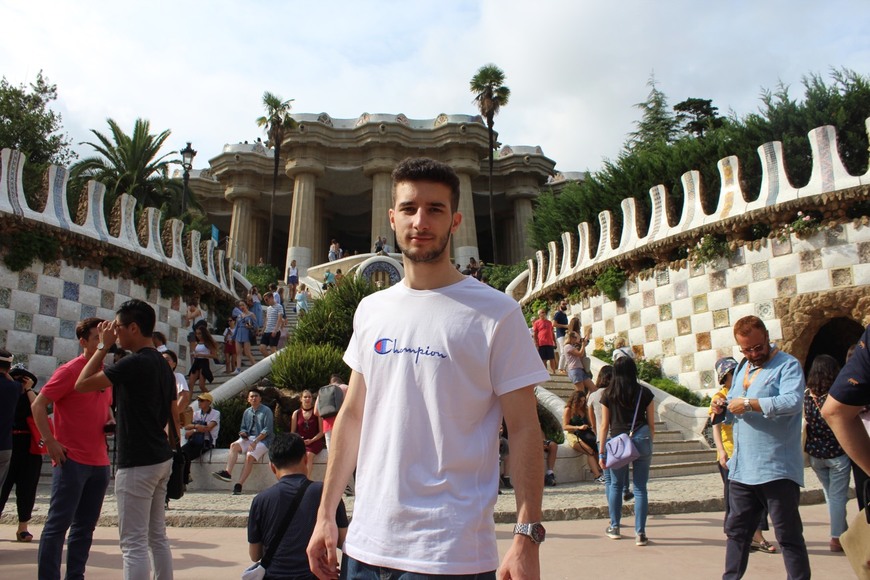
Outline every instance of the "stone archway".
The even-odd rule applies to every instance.
[[[870,287],[854,287],[826,292],[807,293],[787,298],[780,298],[775,301],[776,316],[780,319],[783,337],[780,345],[783,350],[793,355],[803,364],[807,361],[813,341],[820,329],[834,319],[843,318],[855,321],[863,327],[870,323]]]

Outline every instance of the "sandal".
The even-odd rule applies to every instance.
[[[775,554],[777,551],[776,547],[766,540],[759,542],[753,540],[750,547],[751,551],[758,551],[763,552],[769,554]]]
[[[27,531],[18,531],[16,534],[16,541],[21,542],[31,542],[33,538],[33,535]]]

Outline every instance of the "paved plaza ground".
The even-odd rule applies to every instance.
[[[651,515],[647,527],[650,545],[636,548],[632,536],[615,542],[604,536],[606,508],[602,486],[586,482],[545,489],[544,506],[547,517],[548,540],[542,547],[542,578],[579,580],[583,578],[605,578],[616,573],[631,578],[672,580],[721,577],[724,549],[721,507],[722,485],[717,474],[650,480]],[[192,493],[173,503],[167,517],[173,526],[169,528],[177,579],[200,579],[219,580],[239,577],[241,569],[248,564],[244,523],[253,493],[234,497],[228,493]],[[814,578],[841,580],[854,577],[845,556],[828,551],[828,516],[815,475],[808,469],[802,514]],[[119,579],[121,566],[114,496],[110,493],[105,500],[103,519],[96,532],[88,570],[88,580]],[[5,580],[34,579],[37,543],[23,544],[15,542],[9,502],[0,527],[0,562]],[[511,542],[514,498],[510,491],[499,497],[496,516],[499,548],[502,555]],[[781,555],[752,554],[747,578],[781,578],[785,576]],[[47,505],[47,486],[42,484],[31,531],[38,540]],[[629,513],[622,520],[624,534],[633,533],[633,518]],[[858,511],[854,500],[849,500],[849,519]],[[348,498],[348,507],[352,509],[352,498]],[[774,541],[772,530],[766,537]]]

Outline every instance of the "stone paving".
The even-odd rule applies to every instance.
[[[648,485],[651,515],[703,512],[724,512],[721,477],[717,474],[709,474],[651,479]],[[213,492],[188,493],[180,500],[170,502],[170,510],[166,513],[169,526],[188,527],[245,527],[253,492],[233,497],[231,493],[231,484],[227,484],[227,493]],[[603,485],[592,482],[559,485],[545,488],[543,500],[544,521],[587,519],[602,519],[608,517]],[[505,490],[498,498],[495,510],[495,522],[500,523],[515,522],[515,499],[512,491]],[[812,470],[807,468],[805,472],[805,486],[802,496],[803,504],[824,503],[821,485]],[[32,522],[37,525],[43,523],[47,512],[50,487],[44,477],[38,495]],[[100,526],[117,526],[117,507],[111,484],[103,506]],[[11,497],[0,523],[9,524],[15,523],[14,504]],[[346,507],[352,514],[354,497],[345,497]],[[624,507],[625,513],[631,513],[632,501]]]

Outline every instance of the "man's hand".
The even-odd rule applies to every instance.
[[[736,398],[731,400],[727,407],[729,411],[733,414],[737,415],[741,415],[745,413],[746,409],[742,398]]]
[[[334,518],[323,518],[319,516],[306,551],[308,556],[310,570],[321,580],[334,580],[339,578],[339,569],[337,557],[337,547],[338,529]]]
[[[728,459],[729,459],[726,453],[725,452],[721,452],[717,454],[717,459],[722,468],[726,470],[728,469],[727,464]]]
[[[67,450],[60,442],[53,438],[52,439],[44,441],[48,453],[54,465],[62,465],[66,460],[66,456]]]
[[[98,326],[100,338],[100,342],[104,344],[107,347],[116,343],[117,339],[117,335],[116,324],[114,320],[106,321],[100,322]]]
[[[506,554],[497,573],[497,580],[540,580],[539,546],[533,543],[530,538],[522,535],[515,535],[513,543]]]
[[[726,410],[727,402],[725,398],[718,394],[713,397],[711,404],[711,409],[714,414],[721,414]]]

